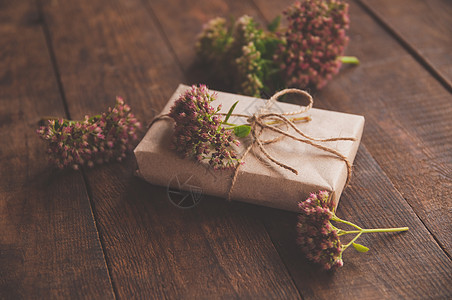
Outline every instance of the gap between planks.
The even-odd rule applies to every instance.
[[[156,21],[158,25],[160,32],[168,46],[171,50],[173,56],[176,56],[175,61],[179,64],[182,71],[187,76],[185,69],[181,63],[163,27],[158,19]],[[248,1],[265,23],[268,23],[268,21],[264,16],[258,5],[252,0]],[[279,248],[275,246],[275,241],[270,234],[267,224],[261,219],[259,220],[263,225],[266,231],[267,236],[269,237],[273,244],[273,246],[277,251],[281,258],[281,253],[279,252]],[[443,252],[446,252],[444,248],[438,240],[426,226],[424,222],[422,222],[421,218],[415,213],[416,217],[420,220],[422,225],[429,233],[433,237],[435,241]],[[408,205],[413,212],[414,212],[413,208],[404,197],[403,197],[398,189],[395,189],[397,193]],[[382,171],[382,175],[389,181],[394,188],[395,188],[394,183],[389,178],[386,173]],[[155,16],[153,9],[146,2],[146,5],[154,18]],[[290,269],[284,260],[283,261],[284,265],[287,270],[291,275],[292,279],[294,278],[290,271]],[[299,292],[301,297],[304,297],[299,285],[295,285]],[[373,156],[370,157],[374,160]]]
[[[439,71],[431,64],[427,58],[426,58],[394,28],[384,19],[384,17],[363,0],[355,0],[363,9],[373,19],[392,37],[428,72],[449,92],[452,93],[452,83]],[[414,213],[434,239],[438,245],[450,260],[452,260],[451,256],[448,252],[445,247],[417,213]],[[393,182],[390,180],[395,189],[411,208],[415,212],[414,208],[410,203],[395,186]],[[389,179],[388,175],[382,170],[385,176]]]
[[[449,92],[452,92],[452,84],[408,42],[389,25],[388,25],[380,15],[369,7],[361,0],[355,0],[354,2],[356,3],[378,24],[398,43],[413,57],[415,61],[419,63],[423,68]],[[415,212],[414,208],[395,185],[386,172],[382,170],[383,174],[391,183],[397,192],[415,213],[416,217],[420,220],[423,225],[433,238],[437,244],[450,260],[452,260],[451,256],[448,252],[445,247],[417,213]],[[258,11],[263,15],[262,19],[267,25],[269,21],[260,8],[260,5],[254,0],[247,0],[253,3],[253,6],[258,7]],[[368,154],[377,162],[371,153]],[[364,142],[360,143],[365,146]]]
[[[444,76],[441,72],[437,70],[435,66],[425,57],[407,40],[394,28],[386,21],[384,17],[369,5],[362,0],[355,0],[378,24],[382,26],[387,33],[391,36],[424,68],[449,92],[452,93],[452,82]]]
[[[102,233],[97,223],[98,217],[93,201],[92,190],[87,177],[85,171],[82,171],[85,187],[87,191],[90,204],[91,211],[95,224],[98,237],[99,238],[103,254],[111,284],[116,298],[119,298],[116,285],[111,275],[112,272],[111,265],[107,257],[102,237]],[[146,11],[158,29],[159,34],[170,51],[173,58],[176,63],[186,78],[186,73],[174,50],[168,38],[164,32],[162,26],[156,17],[151,7],[147,4],[145,4]],[[58,65],[56,61],[56,56],[53,50],[50,33],[46,31],[46,37],[50,55],[51,55],[55,74],[57,76],[60,89],[65,107],[67,109],[66,113],[69,118],[70,116],[70,111],[69,111],[65,93],[61,79]],[[270,242],[273,248],[278,255],[281,265],[285,267],[289,275],[289,271],[281,258],[266,229],[265,225],[260,219],[259,221],[265,230],[265,234]],[[292,277],[290,277],[293,284],[296,287],[300,297],[302,296]],[[42,17],[44,21],[44,15],[42,11]]]
[[[174,60],[179,67],[184,76],[187,77],[187,71],[184,67],[176,53],[170,41],[163,28],[163,26],[155,15],[154,11],[148,2],[143,0],[144,5],[147,11],[154,23],[158,29],[160,35],[169,49]],[[282,258],[279,251],[274,242],[268,231],[267,225],[259,217],[259,221],[262,225],[265,230],[265,234],[267,238],[272,244],[272,246],[280,258],[282,264],[285,268],[288,274],[291,274],[290,270],[285,262]],[[260,9],[253,0],[247,1],[253,6],[263,20],[268,23]],[[290,277],[294,285],[298,291],[300,298],[304,299],[302,292],[299,287],[296,283],[292,275]]]
[[[41,20],[41,27],[45,37],[45,40],[57,84],[66,116],[66,118],[71,119],[71,115],[68,106],[63,84],[61,80],[60,72],[51,40],[51,36],[45,16],[41,1],[42,0],[37,0],[36,3],[39,16],[39,20]],[[80,171],[82,176],[89,203],[92,219],[96,230],[96,234],[98,242],[101,247],[103,258],[106,268],[108,276],[113,292],[115,299],[119,299],[117,290],[116,285],[111,275],[111,266],[107,258],[105,251],[105,247],[102,241],[101,236],[97,222],[97,217],[94,210],[94,206],[92,198],[92,193],[84,170],[83,169]]]
[[[373,19],[379,24],[397,41],[401,44],[403,48],[407,50],[432,76],[440,82],[442,86],[452,93],[452,85],[447,78],[446,78],[425,58],[407,41],[394,29],[386,22],[384,21],[383,17],[361,0],[356,0]],[[415,211],[413,207],[396,187],[384,170],[380,167],[383,176],[385,176],[399,196],[406,202],[412,211],[423,225],[449,259],[452,260],[451,256],[446,250],[444,246],[432,232],[425,223]],[[248,0],[255,8],[260,16],[265,22],[266,26],[269,22],[257,3],[253,0]],[[366,151],[374,161],[378,164],[372,155],[366,149]],[[302,296],[302,292],[298,286],[296,285],[301,296]],[[268,235],[268,230],[267,225],[263,222]],[[290,275],[290,268],[284,263]],[[363,148],[366,148],[364,143],[361,143]],[[276,242],[269,235],[273,243]],[[277,247],[277,252],[281,255]]]
[[[49,54],[53,71],[54,71],[57,84],[59,93],[61,94],[62,102],[67,119],[71,119],[71,116],[68,107],[63,85],[62,83],[58,65],[53,47],[52,45],[50,32],[45,17],[42,5],[41,0],[36,0],[37,10],[39,15],[39,19],[41,22],[41,27],[45,37],[45,40]]]
[[[116,283],[111,275],[112,271],[111,264],[106,253],[101,232],[97,222],[98,218],[94,205],[91,186],[90,185],[84,169],[81,170],[81,171],[85,188],[87,192],[88,199],[90,203],[91,213],[96,230],[98,240],[101,246],[103,256],[106,267],[115,298],[115,299],[119,299],[119,294],[117,288]]]
[[[160,36],[170,51],[173,58],[185,78],[186,76],[186,71],[183,66],[176,53],[168,37],[165,33],[163,27],[161,23],[156,16],[151,6],[147,1],[143,0],[142,1],[142,2],[144,6],[152,21],[156,27],[158,31]]]

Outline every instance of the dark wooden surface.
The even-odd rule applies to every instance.
[[[410,232],[363,236],[361,242],[372,249],[364,254],[348,250],[344,253],[345,266],[333,273],[322,272],[302,257],[294,241],[296,214],[242,203],[228,203],[223,199],[205,197],[199,206],[190,210],[180,210],[169,204],[165,187],[153,186],[134,177],[135,162],[131,156],[124,163],[114,163],[83,171],[56,171],[46,163],[44,145],[34,132],[41,115],[53,115],[78,118],[99,112],[112,105],[116,94],[124,97],[144,124],[158,113],[179,83],[194,83],[206,80],[202,70],[195,66],[194,41],[203,23],[216,16],[252,15],[264,25],[289,4],[291,0],[177,1],[151,0],[10,1],[0,0],[0,299],[59,298],[162,298],[205,299],[218,298],[329,299],[446,299],[452,297],[452,218],[452,16],[452,2],[444,0],[377,1],[362,0],[350,3],[351,29],[347,54],[359,56],[361,64],[354,68],[345,67],[323,90],[315,93],[316,107],[365,115],[366,123],[362,144],[355,162],[355,175],[341,198],[338,215],[367,227],[410,226]]]

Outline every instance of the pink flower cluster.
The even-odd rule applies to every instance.
[[[129,106],[124,103],[123,99],[118,97],[114,108],[109,108],[108,112],[91,117],[85,116],[84,121],[75,121],[63,119],[56,120],[52,119],[48,121],[47,125],[39,128],[37,132],[42,139],[48,142],[48,147],[47,151],[50,157],[50,161],[60,168],[64,168],[70,166],[75,169],[79,169],[80,166],[85,165],[92,167],[95,163],[99,164],[113,160],[121,161],[126,155],[126,151],[132,148],[131,142],[137,139],[136,131],[142,126],[133,115]]]
[[[361,235],[367,233],[408,231],[409,227],[389,228],[365,229],[348,221],[341,219],[335,215],[334,210],[327,191],[321,191],[318,193],[311,193],[307,199],[299,204],[300,211],[299,220],[297,227],[298,235],[297,242],[308,259],[320,264],[327,270],[343,266],[342,254],[348,247],[352,246],[359,252],[366,252],[370,249],[355,242]],[[349,234],[355,235],[348,244],[342,244],[339,237]],[[331,224],[332,221],[345,224],[353,228],[352,230],[344,230]]]
[[[337,230],[330,222],[335,215],[332,211],[332,207],[328,201],[329,193],[321,190],[318,194],[312,193],[309,198],[304,201],[299,203],[299,207],[301,211],[297,228],[298,235],[297,242],[308,259],[312,261],[321,264],[326,270],[334,268],[343,266],[342,253],[343,249]]]
[[[285,81],[288,86],[295,86],[303,88],[310,86],[318,88],[322,87],[331,79],[332,75],[337,73],[341,65],[340,57],[343,53],[348,40],[346,33],[349,25],[348,6],[349,5],[340,0],[331,0],[327,1],[319,0],[304,0],[295,4],[284,11],[288,21],[288,28],[282,36],[285,43],[280,45],[274,56],[274,60],[280,67]]]
[[[216,110],[209,104],[216,99],[216,93],[210,93],[205,85],[194,86],[179,97],[171,109],[169,115],[175,122],[175,126],[173,138],[173,145],[176,151],[185,157],[192,157],[201,162],[207,162],[215,169],[220,169],[233,168],[239,160],[236,153],[231,146],[236,145],[238,147],[239,143],[232,135],[232,131],[228,130],[221,126],[222,122],[219,115],[216,115],[221,108],[220,105]]]

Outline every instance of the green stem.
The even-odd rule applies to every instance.
[[[343,220],[334,215],[332,218],[333,221],[339,222],[349,225],[358,229],[361,231],[363,230],[362,228],[355,224],[345,220]]]
[[[357,230],[355,231],[349,231],[339,230],[338,232],[338,236],[340,236],[348,234],[354,234],[362,232]]]
[[[347,245],[343,246],[343,248],[344,250],[354,243],[362,234],[364,232],[359,232]]]
[[[333,215],[332,220],[333,221],[339,222],[352,226],[359,230],[352,230],[348,231],[337,228],[333,226],[333,228],[337,230],[338,231],[338,235],[340,236],[348,234],[359,234],[354,238],[351,243],[349,243],[346,247],[352,243],[363,233],[369,233],[390,232],[395,232],[408,231],[409,229],[408,227],[390,228],[384,228],[368,229],[364,229],[355,224],[345,220],[343,220],[339,218],[335,215]]]
[[[364,229],[363,228],[362,233],[369,233],[386,232],[396,232],[407,231],[410,229],[407,227],[402,227],[398,228],[386,228],[368,229]]]
[[[347,231],[341,230],[341,235],[349,234],[362,233],[370,233],[389,232],[398,232],[407,231],[410,229],[407,227],[401,227],[399,228],[386,228],[368,229],[357,230]]]
[[[342,230],[341,235],[357,233],[357,234],[347,245],[343,246],[343,250],[347,249],[350,245],[351,245],[364,233],[368,233],[387,232],[394,232],[407,231],[410,229],[407,227],[401,227],[399,228],[388,228],[368,229],[364,229],[352,231],[343,231]]]
[[[356,65],[360,63],[357,57],[353,56],[340,56],[339,59],[342,63],[347,64],[352,64]]]

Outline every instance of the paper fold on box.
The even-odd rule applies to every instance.
[[[265,146],[267,151],[278,160],[298,170],[298,176],[268,161],[256,147],[245,158],[238,175],[232,194],[232,199],[291,211],[298,211],[298,203],[308,197],[309,193],[324,190],[332,192],[332,200],[336,207],[347,178],[346,163],[335,155],[301,142],[285,137],[279,141]],[[171,147],[174,124],[173,120],[162,120],[155,123],[149,130],[134,151],[138,165],[140,176],[150,183],[175,188],[184,188],[175,178],[194,178],[198,189],[205,194],[226,198],[231,185],[234,170],[214,170],[189,158],[181,158]],[[299,129],[310,136],[318,138],[347,137],[355,137],[357,141],[345,141],[323,142],[319,144],[336,149],[353,163],[359,145],[364,125],[364,117],[355,115],[312,108],[306,114],[311,116],[311,122],[295,123]],[[265,104],[265,100],[222,92],[218,92],[217,100],[210,104],[215,107],[222,103],[222,112],[226,113],[235,102],[240,101],[233,113],[253,115]],[[190,87],[183,85],[179,86],[161,113],[167,114],[176,99]],[[271,107],[273,112],[279,113],[298,110],[299,106],[278,102]],[[232,117],[228,122],[237,124],[247,122],[243,119]],[[245,140],[238,150],[239,155],[244,152],[247,144]]]

